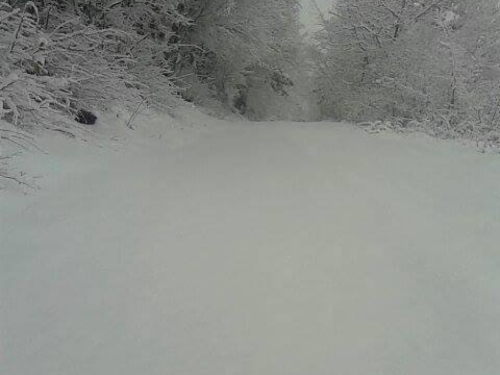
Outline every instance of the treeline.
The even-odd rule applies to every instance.
[[[75,118],[83,111],[118,103],[134,107],[139,103],[146,102],[152,105],[168,105],[175,96],[203,105],[220,103],[227,108],[255,119],[270,117],[286,98],[288,102],[294,87],[293,77],[297,70],[297,49],[300,41],[297,0],[9,0],[0,3],[0,118],[18,125],[43,124],[53,126],[69,117]]]
[[[339,0],[328,15],[323,18],[323,28],[317,37],[318,45],[316,52],[316,84],[322,116],[357,121],[389,120],[398,127],[420,127],[442,136],[477,137],[494,142],[499,141],[500,117],[500,13],[498,0]]]

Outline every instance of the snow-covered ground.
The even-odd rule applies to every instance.
[[[424,136],[372,135],[349,125],[326,123],[224,123],[200,119],[197,124],[185,126],[140,125],[138,130],[111,137],[104,126],[100,131],[114,142],[81,142],[54,135],[40,139],[41,146],[50,153],[26,155],[20,167],[38,172],[40,189],[24,196],[7,189],[0,192],[0,373],[8,375],[238,375],[462,375],[499,375],[500,366],[500,157]]]

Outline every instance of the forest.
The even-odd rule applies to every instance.
[[[396,0],[334,0],[328,12],[318,12],[319,32],[306,36],[299,21],[300,3],[296,0],[57,0],[8,0],[0,3],[0,119],[25,129],[40,127],[55,128],[70,126],[74,120],[85,123],[95,121],[93,110],[107,110],[118,102],[133,111],[146,106],[168,109],[177,99],[190,102],[215,114],[234,112],[250,120],[329,120],[384,124],[398,130],[421,130],[440,137],[464,138],[494,144],[499,142],[500,112],[500,20],[498,3],[492,0],[430,0],[418,1]]]

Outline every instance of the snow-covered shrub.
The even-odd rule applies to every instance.
[[[44,107],[47,103],[56,101],[39,83],[36,74],[31,74],[39,70],[43,62],[43,56],[41,52],[46,43],[40,36],[37,21],[37,10],[33,3],[26,3],[23,9],[13,7],[3,1],[0,6],[0,118],[16,124],[20,124],[25,114],[31,114]],[[30,9],[31,13],[26,12]]]
[[[26,2],[22,8],[12,6],[7,3],[0,3],[0,117],[17,125],[33,125],[42,123],[46,126],[60,125],[68,122],[63,113],[70,114],[72,118],[81,109],[101,108],[118,102],[122,105],[134,107],[140,102],[163,103],[172,96],[171,81],[162,63],[152,63],[167,49],[153,40],[139,35],[133,31],[110,27],[100,28],[93,24],[86,24],[60,3],[56,3],[40,11],[34,2]]]
[[[107,58],[107,53],[117,39],[117,33],[111,30],[103,32],[72,22],[64,22],[51,32],[43,31],[39,25],[39,13],[34,3],[28,1],[22,9],[12,7],[5,3],[0,4],[0,63],[2,68],[0,76],[0,117],[17,125],[34,125],[40,123],[50,126],[63,119],[60,112],[75,113],[80,105],[86,106],[116,96],[117,87],[111,87],[125,77],[124,62]]]

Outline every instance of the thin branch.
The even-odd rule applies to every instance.
[[[35,188],[34,187],[26,182],[19,179],[13,176],[7,175],[3,173],[0,172],[0,178],[11,180],[19,184],[19,185],[31,188]]]

